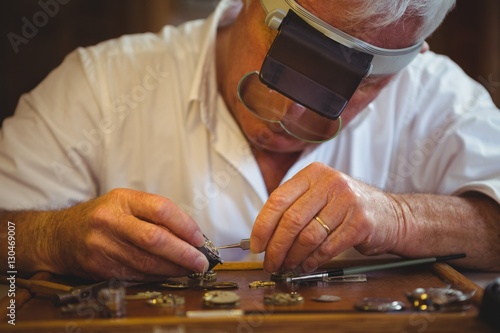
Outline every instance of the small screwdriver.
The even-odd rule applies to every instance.
[[[220,246],[216,247],[216,248],[220,250],[221,249],[237,248],[241,248],[243,250],[249,250],[250,248],[250,240],[248,237],[247,239],[243,239],[238,243]]]

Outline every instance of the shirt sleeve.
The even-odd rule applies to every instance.
[[[38,209],[54,209],[63,207],[53,207],[55,202],[63,206],[86,200],[96,195],[97,187],[95,180],[104,146],[103,138],[98,136],[98,129],[100,125],[101,111],[94,90],[90,87],[88,79],[89,72],[85,69],[78,52],[75,51],[36,88],[21,97],[14,115],[4,121],[0,130],[0,205],[0,209],[13,210]]]
[[[500,203],[500,111],[495,105],[486,89],[478,83],[470,78],[455,64],[447,58],[433,55],[425,64],[420,77],[419,89],[414,103],[415,113],[410,125],[412,135],[408,141],[410,144],[406,147],[405,162],[411,172],[412,187],[421,192],[459,195],[469,191],[480,192],[491,197]]]

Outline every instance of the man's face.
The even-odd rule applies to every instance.
[[[259,70],[277,32],[267,27],[264,22],[265,14],[258,0],[252,0],[248,7],[243,9],[237,20],[227,31],[221,31],[220,35],[228,34],[230,59],[226,59],[222,50],[218,66],[219,88],[228,106],[243,132],[252,145],[256,148],[278,153],[298,152],[313,144],[305,142],[290,135],[277,123],[272,123],[258,118],[248,111],[238,99],[236,93],[239,80],[249,72]],[[350,2],[343,0],[336,1],[310,0],[308,1],[298,1],[304,8],[333,26],[369,43],[380,47],[391,48],[401,48],[411,46],[415,42],[409,37],[402,36],[397,25],[388,27],[377,31],[363,31],[363,27],[348,27],[344,18]],[[383,78],[365,78],[361,83],[344,110],[342,116],[344,127],[373,100],[390,81],[391,77]]]

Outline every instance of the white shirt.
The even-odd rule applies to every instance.
[[[125,187],[158,194],[169,198],[193,216],[205,233],[217,244],[236,242],[249,236],[255,218],[268,197],[262,175],[245,139],[217,92],[215,70],[214,45],[217,25],[231,20],[230,2],[223,1],[210,19],[186,23],[178,28],[167,26],[160,33],[126,36],[74,52],[35,89],[21,98],[15,116],[4,121],[0,136],[0,209],[51,209],[65,207],[103,194],[114,188]],[[419,192],[445,194],[457,194],[469,191],[482,192],[500,202],[500,114],[485,89],[469,78],[450,59],[429,52],[419,56],[390,83],[373,102],[344,129],[338,137],[313,149],[305,151],[283,180],[287,180],[310,163],[319,161],[365,182],[391,192],[402,193]],[[226,260],[242,259],[240,249],[224,256]]]

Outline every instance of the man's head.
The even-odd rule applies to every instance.
[[[417,51],[426,49],[426,45],[421,43],[436,28],[453,5],[455,0],[434,1],[430,0],[315,0],[303,1],[275,0],[247,0],[244,8],[230,31],[234,56],[231,61],[224,64],[224,73],[228,70],[232,73],[229,84],[232,90],[237,85],[236,78],[240,78],[249,72],[260,70],[267,53],[277,34],[275,30],[268,27],[265,21],[270,8],[279,7],[287,10],[295,6],[311,17],[318,18],[343,34],[347,34],[365,43],[370,47],[386,49],[404,49],[413,47]],[[249,140],[265,149],[280,151],[295,150],[305,146],[285,132],[293,125],[293,119],[301,119],[295,123],[299,126],[309,120],[301,116],[305,109],[291,101],[281,102],[282,114],[291,114],[288,121],[291,125],[276,122],[265,124],[265,120],[249,117],[242,104],[229,102],[226,94],[226,101]],[[389,71],[384,75],[362,78],[370,71],[366,70],[360,74],[347,99],[349,101],[342,115],[345,125],[375,98],[392,77],[393,73]],[[330,66],[323,66],[327,75],[338,76],[337,80],[341,86],[344,79],[347,83],[348,78],[342,67],[335,67],[335,58]],[[319,117],[318,131],[328,131],[328,118]],[[295,51],[300,59],[305,59],[304,54],[314,54],[297,45]],[[256,138],[255,128],[260,128],[260,136],[266,138],[267,144]],[[326,38],[326,43],[335,38],[328,35],[327,29],[319,34],[319,38],[324,38],[324,33],[331,38]],[[312,65],[319,61],[322,53],[316,53],[319,57],[302,61],[310,61]],[[287,94],[274,86],[274,88],[296,101],[292,93]],[[375,60],[370,70],[376,68],[375,73],[380,67]],[[342,51],[352,52],[344,42]],[[282,57],[288,57],[291,51],[281,52]],[[271,105],[276,98],[272,97],[266,104]],[[313,27],[315,23],[305,17]],[[342,38],[331,43],[342,42]],[[323,77],[321,70],[316,70]]]
[[[342,30],[353,35],[364,35],[363,31],[372,33],[393,25],[409,20],[418,22],[418,25],[412,28],[410,35],[412,34],[414,44],[425,39],[430,36],[441,23],[449,11],[455,6],[456,0],[376,0],[293,0],[298,4],[306,9],[317,17],[337,28],[341,28],[335,25],[335,20],[330,22],[330,18],[336,18],[335,12],[340,13],[342,18]],[[259,2],[256,0],[244,0],[247,8],[254,2]],[[399,48],[402,46],[395,46],[391,48]],[[271,3],[281,2],[272,0]],[[262,3],[266,1],[258,0]]]

